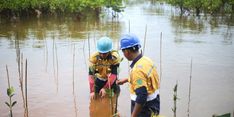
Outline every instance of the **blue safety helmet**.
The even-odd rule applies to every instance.
[[[122,36],[120,42],[120,49],[122,50],[128,48],[133,47],[137,45],[138,45],[139,49],[141,46],[140,41],[138,37],[136,35],[132,34],[126,34]]]
[[[97,48],[98,52],[102,53],[106,53],[112,50],[113,48],[112,40],[108,37],[101,37],[97,42]]]

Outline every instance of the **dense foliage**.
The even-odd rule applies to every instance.
[[[68,13],[80,15],[85,14],[85,12],[93,12],[97,14],[100,12],[101,8],[105,7],[112,8],[112,10],[116,12],[121,12],[122,0],[0,0],[0,13],[1,15],[10,16],[20,16],[24,15],[41,14],[66,14]]]
[[[201,12],[206,13],[213,14],[220,13],[224,13],[233,14],[234,12],[234,0],[165,0],[169,3],[180,8],[181,14],[185,13],[186,11],[196,13],[194,14],[199,15]]]

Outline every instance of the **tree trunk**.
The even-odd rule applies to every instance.
[[[196,16],[199,16],[200,14],[200,10],[197,6],[196,11]]]

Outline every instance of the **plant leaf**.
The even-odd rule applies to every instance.
[[[12,107],[18,102],[16,101],[15,100],[12,104]]]
[[[7,94],[9,97],[13,95],[15,90],[14,91],[14,87],[11,87],[7,89]]]
[[[7,102],[4,103],[9,107],[10,107],[10,104]]]

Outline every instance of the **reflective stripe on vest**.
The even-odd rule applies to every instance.
[[[152,71],[155,66],[154,64],[149,71],[147,75],[149,77]]]
[[[106,81],[108,80],[104,78],[100,78],[98,77],[96,78],[102,81]]]
[[[154,93],[147,96],[147,101],[150,101],[156,98],[157,96],[158,94],[159,96],[159,90],[156,90]],[[130,94],[130,96],[131,100],[136,101],[137,95],[133,94]]]

